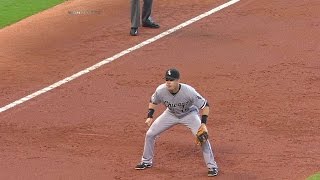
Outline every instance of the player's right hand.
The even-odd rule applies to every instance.
[[[147,118],[148,119],[144,122],[148,125],[146,126],[150,126],[152,124],[153,118]]]

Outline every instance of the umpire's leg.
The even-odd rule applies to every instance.
[[[142,12],[142,22],[145,22],[150,18],[151,21],[151,16],[152,8],[153,0],[144,0],[144,2]]]
[[[131,27],[134,28],[138,28],[140,25],[140,0],[131,0]]]

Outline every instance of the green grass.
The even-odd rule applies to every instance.
[[[54,6],[65,1],[66,0],[0,0],[0,29],[4,27],[19,21],[27,17]]]
[[[318,172],[318,173],[311,176],[306,179],[307,180],[320,180],[320,172]]]

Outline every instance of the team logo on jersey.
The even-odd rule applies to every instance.
[[[190,103],[190,101],[179,103],[173,104],[175,103],[171,103],[168,101],[164,101],[165,106],[168,107],[180,107],[184,108],[186,106]]]
[[[179,110],[177,111],[185,112],[189,111],[190,106],[191,102],[189,101],[178,103],[171,103],[168,101],[164,101],[165,106],[169,108],[168,109],[171,111],[174,111]]]

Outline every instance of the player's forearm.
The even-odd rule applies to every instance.
[[[209,106],[206,106],[202,111],[202,115],[207,115],[208,117],[210,110]]]
[[[155,109],[155,108],[157,105],[150,102],[149,105],[149,109]]]
[[[156,106],[156,104],[150,103],[149,102],[149,107],[148,111],[147,118],[153,118],[153,115],[155,111],[154,109]]]
[[[207,123],[207,119],[209,114],[210,109],[209,106],[207,106],[202,110],[201,123],[206,124]]]

